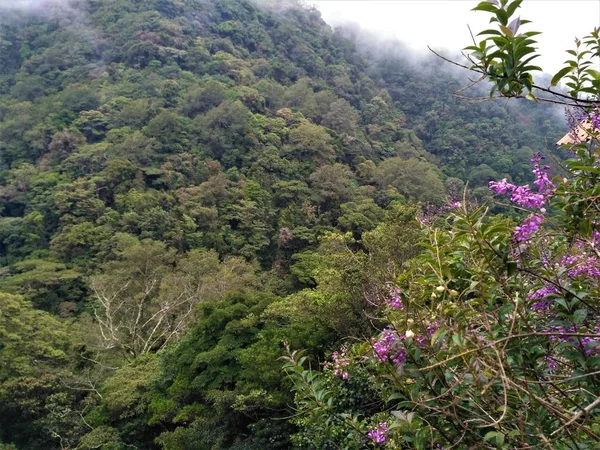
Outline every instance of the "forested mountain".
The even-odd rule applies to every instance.
[[[6,449],[154,449],[289,448],[300,424],[291,420],[293,395],[280,367],[285,344],[322,357],[347,335],[369,335],[371,323],[364,293],[394,278],[417,251],[414,218],[421,204],[441,208],[469,182],[475,198],[484,200],[488,181],[506,177],[520,184],[531,180],[530,158],[565,133],[565,125],[549,106],[509,105],[499,101],[471,102],[453,94],[468,81],[433,58],[417,61],[397,50],[364,51],[349,32],[328,28],[317,10],[293,1],[256,2],[245,0],[80,0],[69,3],[47,2],[38,9],[4,9],[0,32],[0,366],[0,440]],[[311,448],[298,437],[293,444]]]

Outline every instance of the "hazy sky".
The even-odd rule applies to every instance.
[[[427,51],[427,44],[436,49],[446,49],[456,51],[470,44],[471,40],[467,25],[470,25],[474,33],[488,28],[489,14],[469,11],[479,2],[475,0],[356,0],[352,1],[338,0],[307,0],[307,3],[316,5],[328,23],[334,25],[345,22],[353,22],[370,31],[374,31],[386,37],[396,37],[416,50]],[[600,24],[600,0],[525,0],[517,15],[533,21],[523,30],[534,30],[544,32],[538,37],[539,47],[542,57],[535,60],[546,72],[553,73],[557,71],[568,56],[564,51],[573,47],[574,37],[581,37]]]

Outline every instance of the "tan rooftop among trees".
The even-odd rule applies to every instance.
[[[577,144],[582,143],[588,141],[591,137],[590,129],[592,128],[591,118],[590,120],[589,118],[584,121],[578,124],[577,127],[570,131],[557,142],[557,145],[562,145]]]

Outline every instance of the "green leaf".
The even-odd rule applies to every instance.
[[[565,67],[563,68],[552,77],[551,82],[551,86],[556,86],[561,79],[567,74],[573,71],[574,67],[570,66],[569,67]]]
[[[509,4],[506,8],[506,10],[508,17],[511,17],[513,15],[517,8],[519,8],[522,2],[522,0],[515,0],[515,1]]]
[[[573,314],[573,322],[576,324],[581,324],[586,318],[589,312],[585,309],[578,309],[580,310],[576,310]]]
[[[438,340],[442,340],[445,336],[447,334],[448,330],[441,328],[434,333],[431,339],[431,344],[433,347]]]
[[[513,37],[512,30],[506,26],[502,25],[500,25],[500,28],[505,35],[509,37]]]
[[[495,35],[502,36],[502,32],[501,34],[498,30],[491,29],[487,29],[477,34],[477,36],[488,35]]]
[[[502,433],[498,432],[496,435],[496,443],[498,447],[502,447],[504,443],[505,439],[505,435]]]
[[[494,12],[498,10],[498,8],[491,3],[486,1],[479,3],[476,7],[471,10],[474,11],[479,11]]]
[[[461,347],[462,345],[462,337],[461,333],[456,333],[452,336],[452,340],[457,346]]]
[[[497,432],[495,431],[491,431],[487,433],[486,434],[484,437],[484,441],[489,441],[494,438],[497,434]]]
[[[526,95],[526,99],[529,100],[536,102],[536,103],[539,102],[538,98],[533,95],[534,94],[529,93]]]

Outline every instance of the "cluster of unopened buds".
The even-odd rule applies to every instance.
[[[458,297],[459,293],[455,290],[453,289],[449,289],[442,285],[438,285],[432,292],[431,295],[431,299],[436,299],[437,297],[445,292],[447,292],[449,296],[453,298]]]

